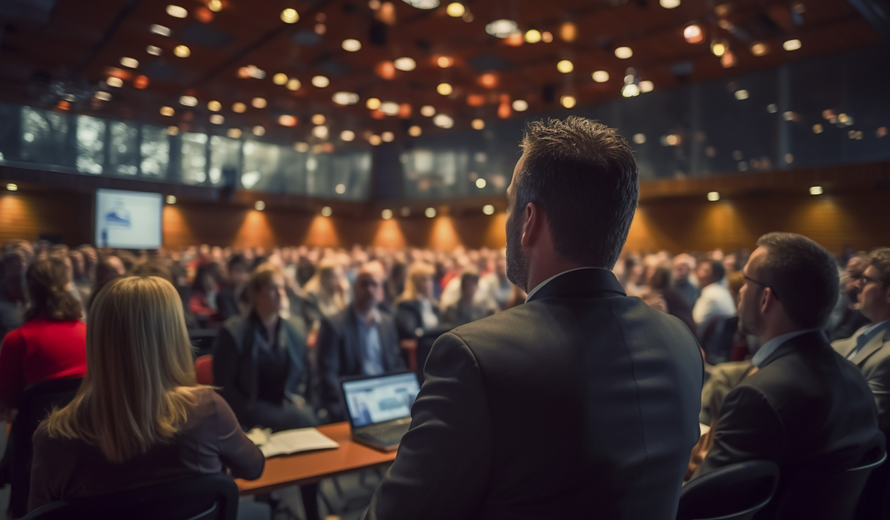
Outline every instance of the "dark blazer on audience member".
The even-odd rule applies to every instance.
[[[850,361],[858,367],[866,379],[876,402],[880,429],[886,434],[890,434],[890,328],[872,338]],[[833,342],[832,346],[839,354],[845,358],[851,353],[856,346],[856,338],[872,325],[870,324],[855,332],[851,337]]]
[[[697,477],[729,464],[751,460],[772,460],[780,466],[780,480],[777,497],[799,469],[813,465],[824,466],[828,469],[847,469],[868,461],[863,459],[872,452],[881,450],[885,439],[878,429],[876,406],[867,383],[858,369],[833,350],[822,332],[816,331],[797,336],[778,347],[760,366],[757,372],[745,378],[726,397],[720,412],[712,447],[693,477]]]
[[[358,317],[352,304],[345,309],[331,317],[322,320],[317,342],[319,368],[321,383],[322,402],[333,421],[341,421],[346,419],[339,382],[342,377],[362,375],[362,346],[359,338]],[[398,335],[393,317],[384,311],[378,311],[380,318],[379,329],[381,344],[383,368],[385,372],[397,371],[406,368],[400,351]]]
[[[417,300],[405,300],[398,303],[395,313],[396,323],[400,339],[417,338],[417,329],[423,329],[423,319],[421,307],[421,302]],[[440,319],[440,315],[437,302],[431,302],[431,311]]]
[[[694,336],[680,320],[651,308],[637,298],[628,298],[610,270],[588,269],[561,274],[535,293],[528,303],[445,333],[434,345],[425,366],[425,381],[412,410],[412,423],[399,448],[398,455],[362,518],[371,519],[504,519],[581,518],[673,520],[691,450],[699,438],[698,416],[704,365]]]

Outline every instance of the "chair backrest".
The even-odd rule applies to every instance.
[[[50,380],[34,384],[23,392],[16,417],[11,428],[2,465],[4,480],[11,485],[9,507],[10,514],[14,519],[23,516],[27,511],[27,502],[30,490],[30,474],[33,451],[32,437],[40,423],[55,408],[64,407],[73,399],[82,381],[80,378]]]
[[[195,361],[195,366],[197,383],[203,385],[212,385],[214,380],[213,375],[213,365],[212,367],[213,358],[212,353],[198,357]]]
[[[32,511],[24,520],[79,520],[96,519],[159,520],[236,520],[240,492],[233,479],[223,474],[211,474],[187,479],[175,480],[129,490],[113,494],[51,503]]]
[[[779,478],[779,467],[771,461],[756,460],[728,465],[688,482],[681,491],[677,520],[749,520],[763,507],[767,504],[774,494]]]
[[[785,520],[804,518],[808,520],[849,520],[853,518],[861,494],[872,471],[886,461],[887,455],[885,451],[880,457],[864,465],[850,469],[831,471],[803,468],[791,479],[778,500],[776,519]]]

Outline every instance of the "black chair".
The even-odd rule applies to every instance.
[[[90,519],[165,520],[236,520],[239,500],[239,491],[233,479],[223,474],[213,474],[186,479],[170,481],[132,489],[114,494],[50,503],[32,511],[24,520],[85,520]]]
[[[33,451],[32,437],[40,423],[54,408],[64,407],[73,399],[82,381],[81,377],[71,379],[57,379],[34,384],[24,391],[20,401],[16,417],[12,425],[3,460],[0,464],[0,484],[7,483],[11,486],[10,492],[9,511],[11,518],[23,517],[27,511],[27,503],[30,490],[30,474]]]
[[[776,518],[778,520],[804,519],[811,520],[852,520],[860,497],[871,472],[886,461],[887,455],[884,451],[879,457],[873,457],[871,462],[851,469],[834,471],[805,468],[800,470],[790,481],[778,500]]]
[[[688,482],[681,491],[677,520],[749,520],[770,501],[775,491],[779,477],[779,467],[771,461],[755,460],[729,465]]]

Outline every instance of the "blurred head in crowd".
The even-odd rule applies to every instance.
[[[28,301],[28,307],[24,319],[29,320],[39,317],[65,321],[80,319],[83,314],[81,304],[69,291],[71,287],[68,269],[62,259],[57,257],[52,257],[36,262],[27,270],[26,282]]]
[[[430,265],[422,262],[413,264],[409,270],[405,284],[405,289],[402,295],[402,301],[408,301],[422,299],[433,299],[435,268]]]
[[[860,279],[864,272],[868,263],[868,254],[860,252],[850,257],[846,264],[844,271],[841,277],[841,289],[849,304],[854,304],[858,302],[860,286]]]
[[[86,279],[85,275],[86,271],[84,258],[81,252],[77,250],[71,250],[68,254],[73,270],[73,277],[72,281],[76,283],[83,283]]]
[[[873,323],[879,323],[890,318],[890,248],[880,248],[871,252],[867,259],[867,266],[859,279],[859,285],[861,293],[859,298],[861,313]]]
[[[719,282],[723,279],[725,272],[723,265],[720,261],[711,259],[709,260],[705,259],[699,263],[696,270],[696,276],[698,280],[699,287],[703,288],[710,284]]]
[[[359,269],[357,273],[353,289],[355,298],[354,303],[356,307],[360,312],[365,313],[369,312],[377,305],[383,301],[383,286],[385,274],[382,266],[379,262],[374,261],[363,264]]]
[[[196,272],[191,291],[206,294],[213,292],[218,292],[218,285],[219,265],[215,263],[211,262],[200,265]]]
[[[161,259],[154,259],[138,264],[133,271],[133,276],[147,277],[151,276],[161,278],[169,282],[175,286],[175,279],[171,270]]]
[[[834,258],[823,248],[806,237],[790,233],[769,233],[758,240],[759,247],[752,253],[744,269],[745,284],[740,290],[738,311],[740,330],[745,333],[768,339],[791,331],[820,328],[824,326],[837,300],[839,283],[837,268]]]
[[[286,298],[285,289],[285,278],[281,269],[273,264],[268,263],[260,265],[250,276],[249,283],[251,302],[254,310],[261,319],[268,319],[279,315],[283,307]]]
[[[96,285],[103,285],[116,278],[126,274],[126,270],[120,258],[114,255],[107,255],[109,256],[104,256],[97,266],[96,273]]]
[[[648,281],[648,286],[653,290],[658,291],[662,291],[671,286],[672,280],[672,270],[669,264],[659,264],[654,267]]]
[[[672,273],[674,281],[680,285],[689,281],[689,277],[695,267],[695,259],[690,255],[684,253],[676,256],[673,260],[673,271]]]
[[[479,275],[474,271],[468,271],[461,274],[460,285],[460,290],[461,294],[460,298],[463,303],[472,303],[479,286]]]
[[[250,264],[246,257],[242,254],[234,254],[229,259],[227,263],[228,278],[231,284],[237,287],[244,286],[249,282],[251,277]]]
[[[612,129],[591,120],[572,116],[564,120],[535,121],[529,124],[521,145],[523,154],[516,166],[508,192],[507,241],[507,270],[510,281],[528,291],[529,273],[536,263],[553,262],[611,269],[618,258],[627,236],[637,203],[639,190],[638,171],[631,146]]]

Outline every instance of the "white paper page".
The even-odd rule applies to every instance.
[[[324,449],[333,449],[339,447],[339,444],[321,433],[316,428],[303,428],[284,431],[272,434],[267,442],[260,446],[260,450],[267,458],[272,456]]]

